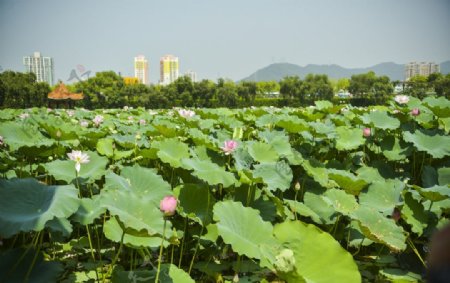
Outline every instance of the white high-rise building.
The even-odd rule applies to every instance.
[[[23,57],[23,63],[26,69],[26,72],[30,72],[35,74],[37,82],[47,82],[51,87],[54,83],[54,69],[53,58],[49,57],[42,57],[40,52],[34,52],[33,56],[27,56]]]
[[[148,77],[148,62],[144,55],[140,55],[134,58],[134,67],[135,77],[138,79],[139,83],[146,84],[150,83],[149,82]]]
[[[192,71],[193,70],[188,70],[185,74],[185,76],[190,78],[192,82],[197,82],[197,76],[196,72]]]
[[[407,82],[410,78],[411,78],[418,75],[424,76],[428,76],[433,73],[439,73],[440,71],[440,67],[439,65],[434,63],[434,62],[411,62],[405,65],[405,78]]]
[[[179,75],[179,62],[178,57],[176,57],[172,55],[166,55],[160,58],[160,84],[165,85],[167,85],[173,82],[178,79]]]

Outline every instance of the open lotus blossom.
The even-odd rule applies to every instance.
[[[19,115],[20,120],[21,119],[25,119],[29,117],[30,115],[27,113],[23,113]]]
[[[181,109],[179,110],[178,111],[179,115],[185,118],[190,118],[194,116],[195,116],[195,112],[191,110]]]
[[[160,203],[160,210],[166,215],[164,216],[169,216],[174,215],[176,210],[178,200],[173,196],[167,196],[163,198]]]
[[[1,147],[4,143],[4,140],[3,136],[0,136],[0,145]]]
[[[104,117],[101,115],[96,115],[93,120],[94,124],[97,126],[98,126],[104,121]]]
[[[78,174],[79,173],[81,166],[81,164],[84,164],[90,162],[89,157],[86,153],[80,152],[82,151],[73,150],[72,152],[67,154],[67,155],[71,161],[72,160],[76,162],[75,167],[75,168]]]
[[[406,95],[396,95],[394,99],[398,104],[405,104],[409,102],[409,97]]]
[[[416,108],[415,108],[411,110],[411,114],[412,116],[416,116],[420,115],[420,109]]]
[[[140,125],[146,125],[146,121],[144,119],[140,119],[139,122]]]
[[[224,142],[224,146],[222,147],[221,148],[225,154],[226,155],[228,155],[232,153],[238,146],[238,145],[237,141],[232,140],[228,140]]]
[[[371,128],[364,128],[363,131],[363,136],[366,137],[370,137],[371,135]]]
[[[124,106],[123,109],[124,111],[128,111],[129,109],[129,107],[128,106]]]
[[[88,127],[89,126],[89,122],[84,120],[80,122],[80,125],[83,127]]]

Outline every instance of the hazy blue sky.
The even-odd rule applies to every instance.
[[[450,0],[230,0],[137,0],[121,1],[79,0],[73,1],[51,0],[0,0],[0,67],[24,72],[22,57],[37,51],[54,58],[56,79],[67,80],[71,70],[80,64],[91,71],[113,70],[124,75],[133,75],[133,57],[140,54],[145,55],[150,63],[150,79],[152,83],[157,82],[159,71],[159,58],[165,54],[174,54],[180,58],[180,70],[183,74],[188,68],[196,71],[200,78],[210,78],[225,77],[238,80],[271,63],[286,62],[302,65],[311,64],[337,64],[347,67],[367,67],[378,63],[390,61],[401,63],[412,61],[433,61],[440,63],[450,59]]]

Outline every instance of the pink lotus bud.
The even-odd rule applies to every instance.
[[[230,154],[237,148],[238,144],[236,141],[232,140],[228,140],[224,142],[224,146],[222,147],[221,148],[225,154],[225,155],[229,155]]]
[[[401,215],[400,211],[396,208],[395,207],[391,215],[392,219],[397,222],[401,217]]]
[[[146,120],[142,119],[140,119],[139,122],[140,125],[146,125]]]
[[[167,196],[163,198],[160,203],[160,210],[166,215],[164,216],[169,216],[174,215],[176,210],[177,204],[177,199],[173,196]]]
[[[411,110],[411,114],[412,116],[416,116],[420,115],[420,110],[417,108],[415,108]]]
[[[363,136],[366,137],[370,137],[371,135],[371,128],[364,128],[363,131]]]

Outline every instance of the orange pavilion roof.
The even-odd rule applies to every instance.
[[[83,94],[81,93],[70,93],[65,85],[61,82],[59,86],[54,89],[56,90],[54,90],[48,94],[48,99],[57,100],[68,100],[66,99],[75,100],[80,100],[84,98]]]

